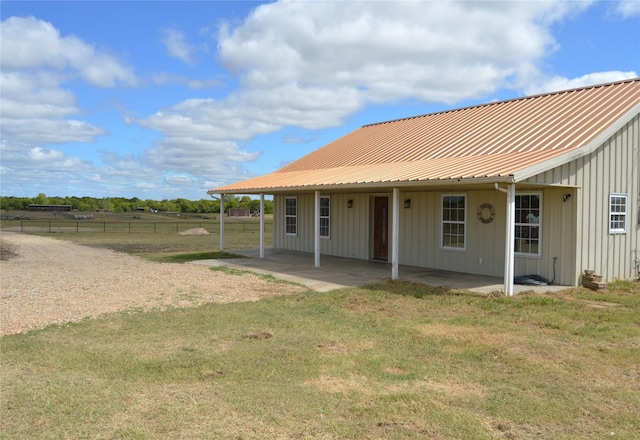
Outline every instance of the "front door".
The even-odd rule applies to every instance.
[[[389,200],[387,196],[378,196],[374,198],[374,216],[373,220],[374,224],[373,230],[374,234],[373,241],[373,258],[388,261],[388,200]]]

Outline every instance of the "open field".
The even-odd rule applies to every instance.
[[[0,338],[1,362],[0,436],[5,439],[94,438],[311,439],[640,439],[640,283],[615,282],[608,293],[577,288],[550,295],[484,296],[403,282],[391,282],[323,293],[306,291],[249,303],[207,304],[198,307],[155,310],[130,309],[93,319]],[[56,233],[47,235],[148,256],[210,251],[211,236],[182,236],[175,234],[100,234]]]
[[[120,214],[96,213],[79,215],[93,215],[95,218],[80,220],[60,219],[60,214],[41,212],[3,212],[4,219],[0,224],[1,230],[35,234],[72,241],[81,244],[108,248],[157,260],[176,253],[218,251],[220,241],[219,233],[220,223],[219,218],[199,215],[183,215],[179,217],[166,215],[133,212]],[[259,218],[251,217],[225,217],[225,249],[250,249],[259,247]],[[265,218],[265,246],[272,246],[273,217],[268,214]],[[210,235],[179,235],[193,228],[205,229]]]

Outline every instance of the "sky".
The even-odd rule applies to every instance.
[[[1,1],[0,9],[0,195],[21,197],[54,196],[122,197],[159,200],[181,198],[196,200],[210,197],[205,192],[214,187],[269,173],[366,124],[640,76],[640,0],[628,1],[310,1],[255,2],[251,1]]]

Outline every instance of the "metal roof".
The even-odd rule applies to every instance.
[[[212,189],[208,193],[273,193],[296,189],[323,189],[329,187],[359,188],[384,184],[405,186],[441,183],[445,181],[519,181],[529,176],[534,168],[538,173],[541,166],[554,167],[565,158],[574,156],[597,141],[615,125],[640,113],[640,78],[629,80],[491,103],[364,126],[288,165],[273,173]]]

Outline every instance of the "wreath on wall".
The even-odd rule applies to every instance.
[[[480,221],[485,224],[491,223],[494,219],[495,215],[494,207],[491,204],[485,203],[480,205],[477,211],[477,216]]]

